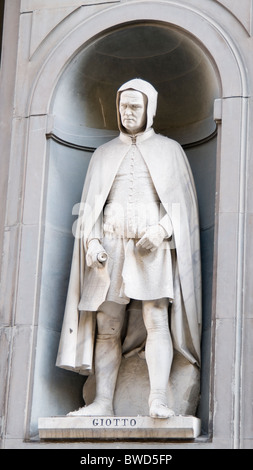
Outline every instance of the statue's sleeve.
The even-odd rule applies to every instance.
[[[159,221],[159,225],[161,225],[165,230],[167,234],[167,238],[171,238],[171,237],[173,233],[173,228],[171,220],[169,215],[167,214]]]
[[[94,225],[86,241],[86,246],[84,247],[85,249],[85,251],[88,247],[89,242],[93,239],[97,239],[101,242],[102,242],[103,234],[103,213],[101,213]]]

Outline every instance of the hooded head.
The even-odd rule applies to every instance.
[[[119,109],[120,101],[120,97],[122,92],[128,90],[134,90],[140,92],[145,95],[147,99],[146,118],[146,123],[144,131],[145,131],[152,127],[153,123],[153,119],[156,113],[157,103],[157,98],[158,94],[154,87],[149,83],[141,79],[132,79],[122,85],[119,89],[117,93],[116,103],[117,107],[117,114],[118,126],[121,132],[126,133],[126,130],[122,124]]]

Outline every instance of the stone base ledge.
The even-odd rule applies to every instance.
[[[99,416],[95,417],[73,416],[62,416],[58,417],[45,417],[39,418],[38,425],[40,439],[123,439],[180,439],[193,439],[199,436],[201,431],[201,420],[192,416],[176,416],[166,419],[156,419],[145,416],[129,417],[113,416]]]

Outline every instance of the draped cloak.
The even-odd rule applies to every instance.
[[[160,200],[171,221],[173,232],[171,247],[174,251],[174,298],[170,310],[170,327],[174,348],[193,364],[200,366],[201,310],[201,278],[198,206],[193,178],[187,158],[181,146],[173,140],[155,133],[153,129],[149,129],[149,137],[144,140],[136,138],[136,144],[146,164]],[[110,279],[106,268],[88,268],[85,261],[87,242],[94,227],[100,221],[107,198],[120,165],[132,144],[118,137],[99,147],[92,156],[85,180],[81,201],[80,212],[75,228],[75,237],[69,285],[56,366],[87,375],[94,373],[94,346],[96,339],[96,311],[105,299],[110,283]],[[85,296],[85,282],[86,276],[91,276],[89,283],[94,285],[94,295],[90,297],[88,308],[86,298],[84,311],[82,307],[82,300]],[[136,330],[134,315],[136,311],[129,309],[129,324]],[[136,307],[141,309],[141,303]]]

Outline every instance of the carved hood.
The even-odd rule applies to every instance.
[[[133,79],[123,84],[119,89],[117,93],[116,101],[117,117],[118,126],[121,132],[125,133],[125,129],[122,125],[119,112],[119,106],[120,96],[122,92],[130,89],[133,90],[138,91],[146,95],[147,99],[147,111],[146,130],[150,129],[153,124],[153,119],[156,114],[157,104],[157,100],[158,94],[154,87],[149,83],[141,79]]]

